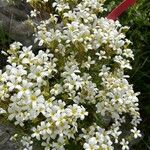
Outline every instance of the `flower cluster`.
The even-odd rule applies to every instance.
[[[126,69],[132,69],[130,61],[134,59],[133,53],[129,46],[131,42],[127,39],[124,32],[129,27],[122,27],[119,21],[114,21],[101,17],[101,13],[106,10],[103,6],[105,0],[84,0],[80,1],[74,0],[56,0],[52,2],[47,0],[43,0],[42,3],[50,4],[53,10],[50,14],[48,19],[43,20],[39,22],[31,21],[34,26],[35,32],[35,42],[39,47],[40,50],[36,50],[31,46],[24,46],[18,42],[11,43],[10,48],[7,52],[8,57],[6,66],[0,73],[0,103],[7,103],[7,107],[0,108],[0,114],[6,114],[9,120],[14,121],[15,125],[23,127],[30,123],[29,132],[25,133],[21,140],[24,150],[29,150],[34,149],[34,141],[38,141],[45,150],[60,150],[67,149],[68,144],[73,143],[86,150],[112,150],[119,145],[122,150],[129,149],[129,140],[126,134],[122,129],[123,126],[130,124],[127,128],[134,139],[142,136],[137,127],[141,120],[138,105],[138,93],[133,92],[133,85],[130,85],[126,78],[130,77],[124,74]],[[31,19],[41,12],[35,8],[31,12]],[[28,3],[39,3],[39,0],[27,0]]]

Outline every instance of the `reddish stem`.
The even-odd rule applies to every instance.
[[[107,17],[108,19],[117,20],[118,17],[131,6],[135,4],[134,3],[137,1],[135,0],[125,0],[117,6],[111,13],[109,13]]]

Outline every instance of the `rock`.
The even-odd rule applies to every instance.
[[[18,150],[19,146],[18,143],[15,143],[10,140],[11,135],[12,137],[13,132],[13,128],[9,126],[6,126],[0,125],[0,150]]]
[[[33,9],[27,2],[26,4],[26,0],[15,0],[14,3],[9,3],[5,0],[0,0],[0,27],[7,33],[9,37],[15,41],[19,41],[20,42],[24,45],[26,46],[33,45],[34,41],[33,32],[34,34],[33,28],[28,22],[28,15],[30,15],[30,11]],[[40,22],[40,21],[48,18],[49,17],[49,13],[44,10],[43,10],[40,15],[41,16],[37,17],[34,21],[37,23]]]
[[[27,23],[27,16],[30,12],[31,8],[26,2],[18,0],[16,0],[15,3],[16,4],[10,4],[5,1],[0,1],[0,23],[3,30],[7,33],[10,38],[16,41],[18,41],[24,44],[25,45],[31,45],[29,44],[33,43],[33,36],[32,38],[33,31],[32,27]]]

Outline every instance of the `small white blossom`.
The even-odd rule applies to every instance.
[[[31,17],[36,17],[38,13],[39,15],[40,12],[35,9],[31,11],[30,14]]]
[[[6,112],[3,108],[0,108],[0,115],[3,114],[7,113]]]
[[[142,136],[139,129],[138,131],[136,127],[134,127],[134,128],[130,130],[134,135],[134,137],[135,139]]]
[[[127,141],[124,140],[126,139],[121,139],[123,140],[119,143],[122,145],[122,150],[129,150],[129,145],[128,147],[129,142]]]
[[[34,148],[32,147],[33,141],[31,139],[31,137],[27,136],[23,136],[21,142],[24,148],[23,150],[32,150]]]

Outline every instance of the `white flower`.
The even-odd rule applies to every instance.
[[[119,135],[123,132],[122,131],[118,131],[119,129],[119,127],[118,127],[114,128],[114,129],[111,134],[112,134],[112,135],[115,139],[115,143],[118,143],[118,139]]]
[[[92,57],[88,56],[88,60],[82,64],[82,67],[84,67],[88,69],[89,71],[89,67],[90,68],[92,64],[95,64],[95,60],[91,60],[91,58]]]
[[[10,92],[14,90],[15,89],[20,89],[22,87],[18,84],[20,83],[18,83],[14,80],[11,81],[13,82],[7,82],[7,87],[8,85],[9,89]]]
[[[44,98],[42,94],[41,96],[41,92],[38,88],[35,92],[31,93],[28,97],[28,99],[31,103],[31,105],[33,108],[34,109],[39,105],[43,103],[44,103],[45,99]]]
[[[85,150],[95,150],[99,149],[99,144],[98,146],[97,141],[95,137],[93,137],[89,139],[88,143],[84,143],[84,146],[83,146]]]
[[[60,140],[58,142],[54,142],[52,144],[53,149],[61,149],[61,150],[65,150],[65,148],[64,148],[64,142],[65,142],[63,138],[60,143]],[[60,138],[59,138],[60,139]]]
[[[105,67],[107,66],[103,65],[101,70],[100,71],[99,76],[105,76],[103,77],[107,76],[110,69],[110,67]]]
[[[0,115],[3,114],[7,113],[6,112],[3,108],[0,108]]]
[[[19,134],[15,134],[11,136],[10,139],[11,141],[15,141],[16,143],[18,135]]]
[[[23,57],[31,58],[35,56],[31,50],[32,49],[32,45],[28,47],[24,46],[22,47],[22,51],[19,51],[20,55],[19,56],[20,59],[25,58]]]
[[[123,54],[125,56],[128,58],[134,59],[134,57],[133,53],[131,49],[124,49]]]
[[[15,42],[10,45],[10,49],[14,50],[18,49],[19,50],[22,45],[20,42]]]
[[[42,144],[40,145],[44,146],[44,150],[50,150],[51,148],[51,144],[48,142],[42,142]]]
[[[30,14],[31,17],[36,17],[39,12],[35,9],[31,11]]]
[[[30,136],[23,136],[21,142],[24,148],[24,150],[32,150],[33,146],[32,148],[33,141],[32,141]]]
[[[44,2],[48,2],[48,0],[43,0]]]
[[[51,89],[50,93],[56,96],[62,92],[62,85],[59,84],[55,84],[53,88]]]
[[[22,84],[20,88],[18,90],[20,91],[17,93],[17,97],[20,98],[23,96],[21,95],[25,95],[23,94],[28,95],[30,94],[30,90],[33,85],[32,83],[27,81],[28,80],[22,80]]]
[[[105,56],[106,52],[101,50],[100,50],[99,54],[98,52],[94,54],[98,56],[99,56],[99,60],[108,58]]]
[[[123,140],[119,143],[122,145],[122,150],[129,150],[129,145],[128,147],[129,142],[127,141],[124,140],[126,139],[121,139]]]
[[[39,130],[34,127],[32,128],[33,134],[30,136],[34,138],[34,137],[38,140],[40,140],[40,130]]]
[[[134,128],[130,130],[134,135],[134,137],[135,139],[142,136],[139,129],[138,131],[136,127],[134,127]]]

